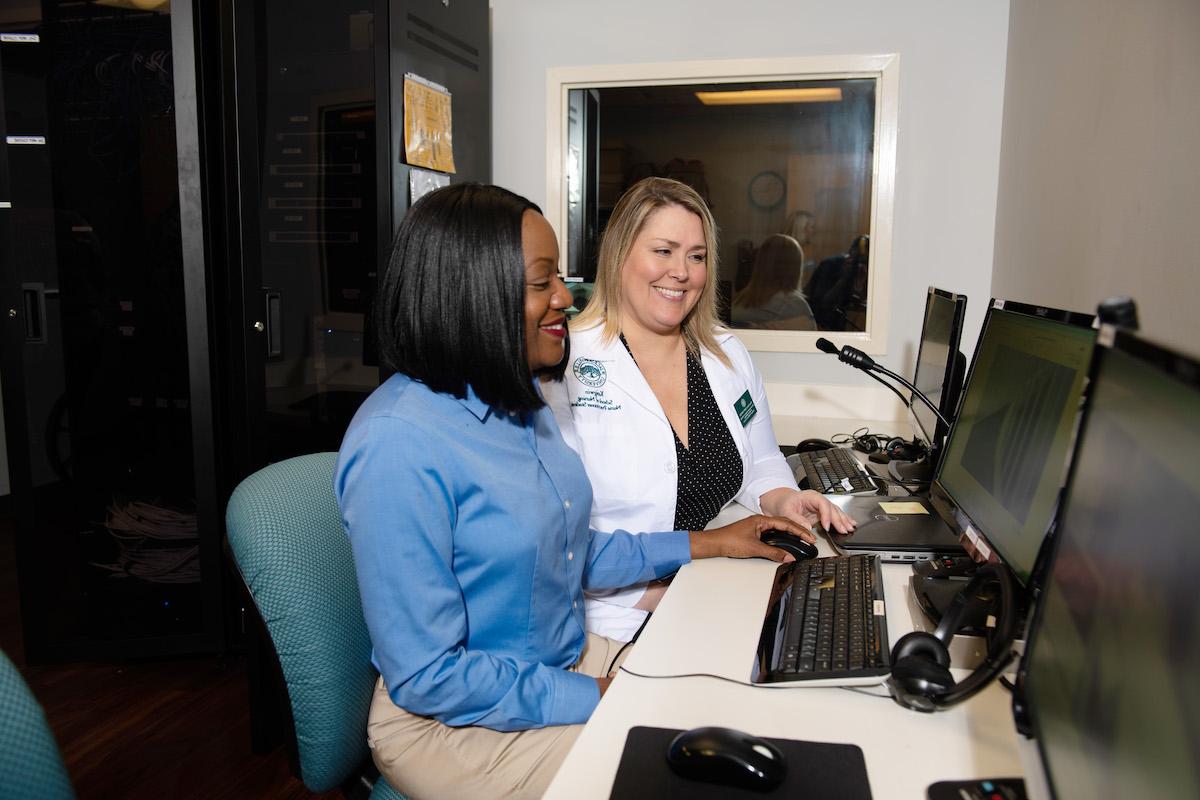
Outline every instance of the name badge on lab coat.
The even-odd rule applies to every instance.
[[[753,418],[758,412],[748,390],[735,401],[734,407],[740,422],[744,428]]]

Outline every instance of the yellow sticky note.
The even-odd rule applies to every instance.
[[[928,514],[928,511],[924,505],[918,502],[882,502],[878,504],[885,513],[898,515],[907,514]]]

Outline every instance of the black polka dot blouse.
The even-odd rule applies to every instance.
[[[737,493],[741,486],[743,477],[743,464],[725,420],[721,414],[700,359],[688,351],[686,357],[687,407],[689,446],[685,447],[676,432],[672,429],[678,466],[676,505],[673,525],[675,530],[698,531],[703,529]],[[621,339],[628,352],[629,347],[622,334]]]

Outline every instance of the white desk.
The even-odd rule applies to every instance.
[[[863,749],[873,796],[878,800],[890,798],[924,798],[927,785],[939,780],[1022,775],[1008,693],[995,684],[964,704],[930,715],[904,709],[887,697],[883,686],[866,689],[883,697],[869,696],[843,688],[747,687],[709,677],[646,679],[621,672],[615,679],[547,791],[547,798],[608,798],[629,728],[640,725],[679,729],[708,725],[734,727],[760,736],[855,744]],[[710,559],[694,562],[681,569],[624,665],[628,670],[649,675],[708,673],[747,683],[776,564],[763,560]],[[891,644],[912,627],[906,565],[883,565],[883,579]],[[828,542],[820,541],[821,556],[830,554]]]

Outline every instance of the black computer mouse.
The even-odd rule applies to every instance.
[[[801,440],[796,446],[796,452],[813,452],[832,449],[836,446],[827,440],[815,438]]]
[[[738,730],[721,727],[699,727],[681,733],[672,740],[666,755],[669,766],[677,774],[687,779],[733,786],[760,791],[770,791],[781,784],[787,773],[786,761],[781,751],[769,742]]]
[[[819,554],[816,545],[808,542],[798,536],[782,530],[771,529],[761,533],[760,540],[764,543],[782,549],[791,554],[797,561],[814,558]]]

